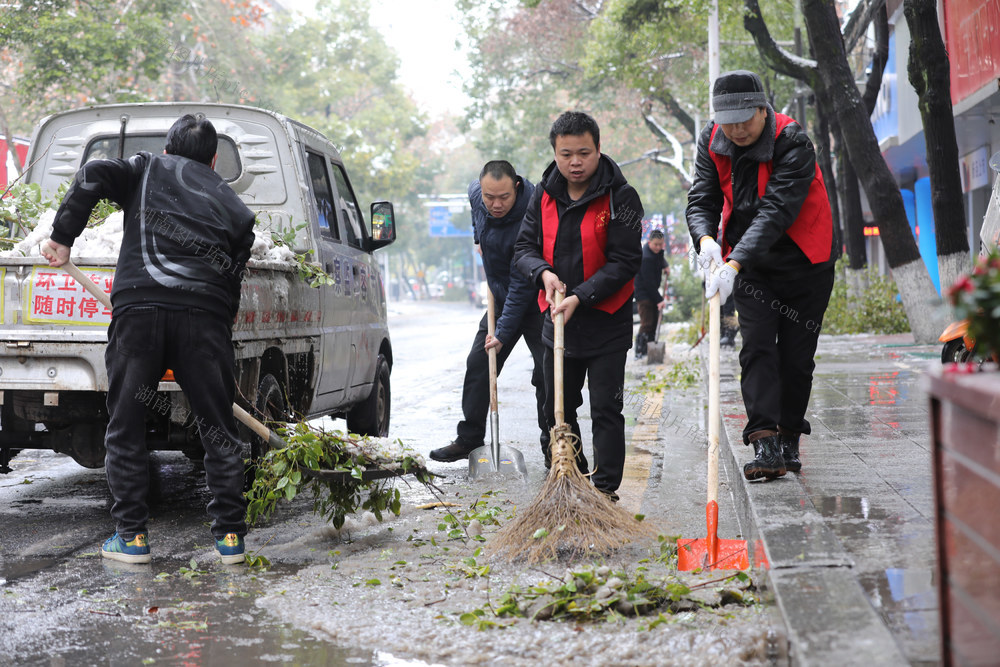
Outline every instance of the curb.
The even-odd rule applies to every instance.
[[[791,664],[806,666],[873,664],[883,666],[910,665],[881,617],[872,606],[855,574],[853,561],[815,507],[794,472],[772,482],[747,482],[741,473],[742,465],[753,458],[752,448],[742,445],[742,431],[745,415],[738,379],[738,366],[723,354],[720,405],[722,426],[720,430],[720,476],[734,495],[742,537],[748,541],[753,565],[762,586],[773,596],[787,632],[787,653]]]

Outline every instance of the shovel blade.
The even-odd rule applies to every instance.
[[[708,538],[686,539],[677,540],[678,550],[678,571],[707,570],[746,570],[750,568],[749,556],[747,542],[743,540],[723,539],[715,540],[717,548],[716,555],[712,556]]]
[[[494,464],[492,446],[483,446],[472,451],[469,456],[469,476],[474,479],[490,473],[497,473],[507,476],[519,476],[527,479],[527,470],[523,455],[520,451],[512,447],[502,446],[499,449],[498,464]]]

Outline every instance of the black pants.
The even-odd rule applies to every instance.
[[[467,359],[467,367],[463,388],[462,405],[464,419],[458,423],[457,430],[458,439],[469,446],[483,446],[485,437],[487,416],[489,411],[489,357],[484,347],[488,329],[488,318],[484,314]],[[497,372],[499,376],[505,362],[520,338],[523,338],[533,358],[534,365],[531,380],[535,390],[537,419],[540,430],[540,444],[545,452],[549,437],[543,410],[544,403],[543,346],[541,339],[542,314],[532,305],[523,318],[520,327],[511,341],[505,341],[497,356]]]
[[[582,392],[584,381],[588,381],[592,424],[592,434],[595,468],[592,481],[599,490],[612,493],[620,486],[624,470],[625,454],[625,420],[623,414],[623,389],[627,350],[586,358],[564,356],[564,404],[565,420],[577,437],[581,436],[576,410],[583,404]],[[554,397],[553,349],[545,347],[545,387],[546,391],[545,414],[550,426],[555,426]],[[577,458],[578,468],[586,474],[589,467],[581,445]],[[550,454],[546,448],[546,467],[550,462]]]
[[[656,333],[657,317],[661,317],[661,313],[656,304],[651,300],[637,300],[637,306],[640,322],[638,333],[645,334],[647,342],[652,342],[656,340]]]
[[[818,338],[834,281],[833,267],[802,279],[782,280],[737,276],[733,291],[743,343],[740,353],[742,394],[748,418],[743,434],[744,443],[749,443],[749,434],[764,430],[776,431],[778,426],[795,433],[810,433],[811,429],[805,415],[810,395]]]
[[[736,323],[733,319],[736,314],[735,296],[732,296],[721,305],[720,314],[721,318],[720,329],[721,337],[733,339],[737,330]]]
[[[170,368],[190,403],[205,453],[204,464],[208,486],[213,496],[207,510],[212,519],[212,533],[218,539],[231,532],[241,536],[246,534],[245,516],[243,446],[238,437],[232,407],[235,390],[233,349],[230,323],[220,316],[201,309],[172,310],[155,306],[134,306],[114,315],[108,332],[109,342],[105,356],[109,382],[107,401],[109,420],[106,436],[106,472],[113,500],[111,512],[119,534],[126,539],[145,531],[148,518],[148,452],[145,440],[147,409],[166,411],[167,405],[157,401],[156,388],[164,372]]]

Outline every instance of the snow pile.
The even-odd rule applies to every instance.
[[[408,457],[421,468],[426,468],[426,461],[422,454],[404,444],[398,439],[367,437],[356,439],[341,436],[341,432],[336,432],[337,437],[346,453],[350,455],[388,470],[395,470],[401,467],[404,458]]]
[[[94,227],[86,228],[73,245],[72,256],[89,258],[104,257],[117,258],[123,235],[123,213],[119,211],[109,215],[103,223]],[[14,245],[12,249],[0,252],[0,256],[7,257],[41,256],[41,244],[50,237],[56,212],[50,209],[41,214],[34,229]]]
[[[86,228],[73,244],[71,256],[76,257],[117,259],[122,242],[124,215],[120,210],[109,215],[101,225]],[[49,209],[40,215],[34,228],[9,250],[0,251],[0,257],[41,257],[41,244],[50,238],[56,211]],[[251,260],[296,266],[295,254],[286,246],[275,244],[269,232],[258,228],[255,232],[255,238],[251,251]]]
[[[251,259],[260,261],[281,263],[295,265],[295,255],[287,246],[274,244],[270,233],[264,230],[258,229],[255,232],[255,239],[251,251]]]

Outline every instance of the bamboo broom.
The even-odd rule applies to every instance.
[[[563,555],[575,557],[593,553],[609,553],[640,537],[651,536],[655,531],[635,518],[594,487],[578,469],[575,454],[581,444],[565,421],[563,375],[564,339],[564,316],[561,312],[555,319],[553,349],[554,411],[555,425],[550,432],[551,468],[536,497],[528,506],[498,532],[489,547],[491,553],[510,560],[525,560],[533,563]],[[556,291],[556,306],[562,302],[563,295]]]

